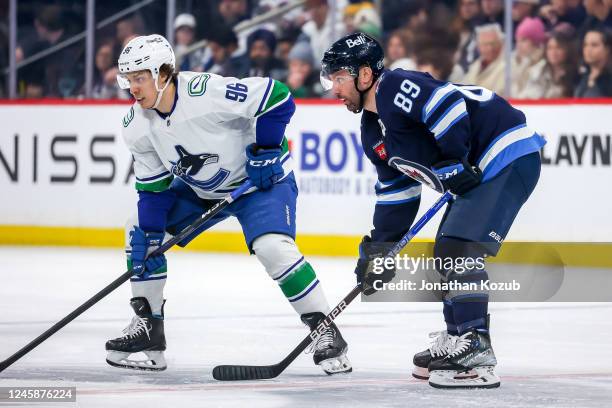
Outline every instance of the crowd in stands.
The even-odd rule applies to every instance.
[[[507,97],[529,99],[574,97],[581,98],[612,97],[612,0],[514,0],[512,7],[513,32],[504,32],[504,0],[382,0],[377,3],[355,0],[306,0],[303,6],[292,10],[277,18],[246,29],[235,30],[241,23],[292,2],[292,0],[203,0],[195,2],[177,2],[177,13],[174,23],[174,40],[178,69],[209,72],[227,76],[268,76],[286,83],[296,98],[326,97],[319,82],[319,62],[325,50],[342,35],[359,30],[378,39],[385,48],[387,68],[425,71],[440,80],[483,86]],[[93,90],[93,98],[130,98],[116,83],[116,60],[123,46],[135,36],[157,32],[165,35],[164,1],[161,8],[135,11],[107,28],[96,31],[95,68]],[[84,96],[85,43],[80,41],[18,70],[18,92],[21,98]],[[18,63],[84,29],[84,16],[63,1],[47,2],[34,8],[30,23],[20,30],[15,56]],[[511,87],[508,95],[505,81],[506,61],[504,49],[507,35],[511,40]],[[0,26],[0,50],[7,50],[5,27]],[[191,46],[205,39],[206,45],[187,53]],[[7,67],[7,55],[0,59],[1,66]],[[6,94],[4,86],[0,92]]]

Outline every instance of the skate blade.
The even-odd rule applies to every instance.
[[[430,377],[430,373],[428,369],[422,367],[414,366],[412,376],[417,379],[424,380],[428,380]],[[453,377],[457,379],[468,378],[475,378],[479,376],[472,370],[466,372],[458,373]]]
[[[429,385],[435,388],[450,389],[458,389],[496,388],[501,385],[500,378],[496,375],[494,366],[484,366],[475,368],[466,373],[462,373],[452,370],[438,370],[430,372]]]
[[[130,359],[129,356],[136,353],[109,351],[107,355],[106,362],[110,365],[115,367],[128,369],[150,371],[162,371],[166,369],[167,365],[165,360],[163,351],[143,351],[147,358],[143,360],[138,360]]]
[[[428,380],[429,378],[429,373],[428,368],[418,367],[419,366],[414,366],[412,374],[413,377],[422,380]]]
[[[348,373],[352,372],[352,366],[345,353],[338,357],[325,360],[322,361],[318,364],[323,370],[326,374],[331,375],[339,374],[344,373]]]

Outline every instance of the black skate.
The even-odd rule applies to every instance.
[[[425,380],[429,379],[429,372],[428,367],[432,360],[437,359],[441,359],[445,357],[454,349],[455,343],[458,336],[452,335],[446,331],[430,332],[429,337],[433,339],[429,348],[414,355],[413,360],[414,366],[412,374],[414,378]]]
[[[324,372],[330,375],[341,373],[348,373],[352,371],[352,366],[346,355],[348,347],[336,325],[332,322],[330,326],[312,342],[306,353],[314,352],[313,359],[314,363],[322,368]],[[301,320],[308,325],[311,331],[315,329],[320,322],[326,317],[322,312],[315,312],[302,315]]]
[[[472,330],[462,335],[456,339],[455,348],[445,358],[433,360],[429,366],[430,377],[429,384],[436,388],[495,388],[500,386],[500,378],[495,374],[496,358],[491,343],[490,337],[488,333]]]
[[[130,303],[136,314],[129,325],[123,330],[124,336],[107,341],[106,345],[107,355],[107,363],[113,366],[117,367],[142,370],[158,371],[165,370],[167,366],[163,352],[166,348],[166,344],[164,332],[163,318],[158,318],[153,316],[148,301],[143,297],[137,297],[131,299]],[[141,352],[147,356],[146,360],[133,360],[129,358],[131,354]]]

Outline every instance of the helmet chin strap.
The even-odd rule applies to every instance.
[[[378,79],[377,76],[373,76],[371,84],[365,90],[361,91],[358,86],[358,82],[359,74],[358,75],[354,80],[355,87],[358,92],[360,96],[360,100],[358,109],[355,113],[361,113],[363,109],[364,105],[365,94],[373,87],[377,79]]]
[[[161,100],[163,93],[171,81],[170,82],[170,78],[167,79],[165,84],[161,90],[158,88],[157,77],[155,81],[155,86],[158,93],[155,104],[153,106],[151,109],[156,109],[161,101]]]

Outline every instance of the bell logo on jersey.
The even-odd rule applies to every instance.
[[[361,35],[359,35],[355,40],[349,39],[346,40],[346,43],[349,48],[353,48],[355,46],[362,45],[366,43],[365,37]]]
[[[385,147],[384,142],[381,140],[373,146],[373,149],[382,161],[387,159],[387,153]]]

